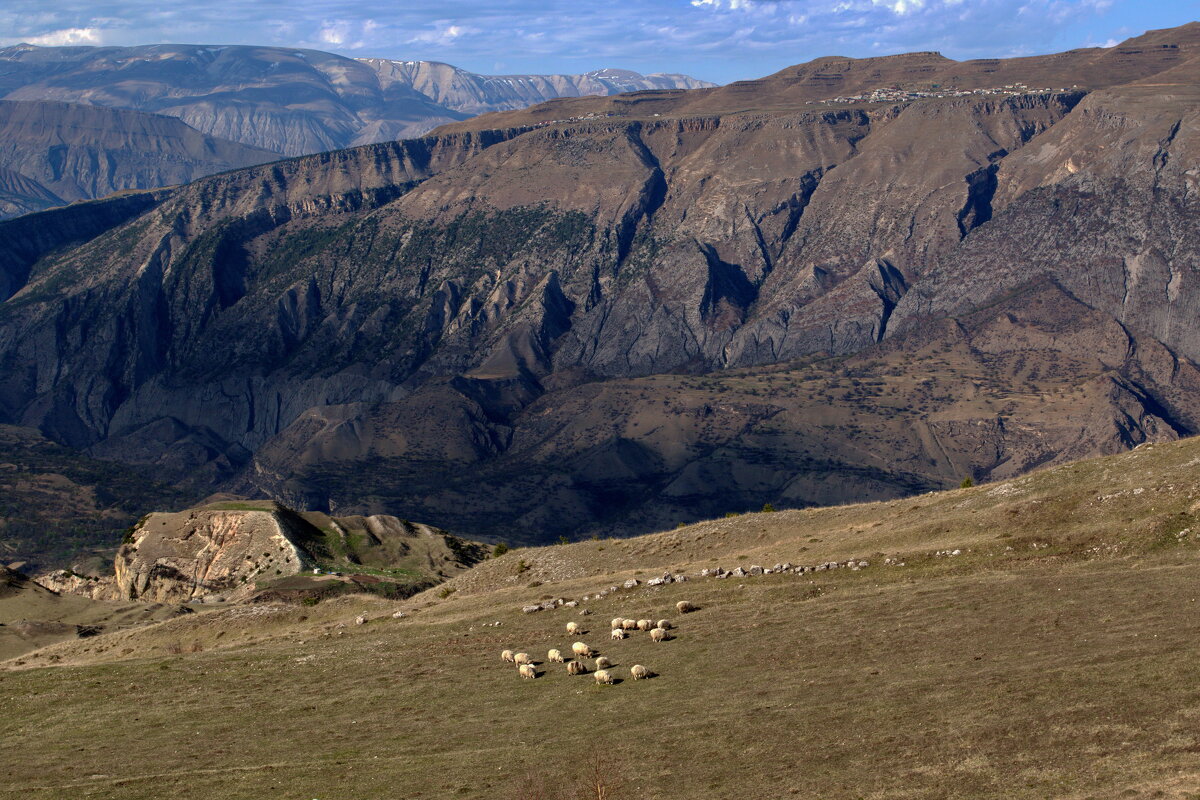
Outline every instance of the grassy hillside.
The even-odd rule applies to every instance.
[[[1186,798],[1200,794],[1200,662],[1196,662],[1200,438],[1042,471],[1018,480],[886,503],[739,516],[645,537],[511,551],[399,605],[372,597],[343,597],[310,607],[266,605],[234,607],[60,645],[8,662],[0,673],[0,797],[144,797],[151,793],[230,798],[291,797],[596,797],[596,777],[611,789],[610,798],[749,797],[893,798]],[[498,655],[502,648],[526,650],[543,661],[549,647],[567,648],[579,637],[613,659],[620,684],[606,687],[543,663],[537,681],[522,680]],[[717,579],[694,577],[701,568],[845,561],[870,560],[869,568]],[[547,597],[581,598],[633,577],[644,580],[667,569],[692,575],[687,583],[623,589],[573,607],[523,614],[520,607]],[[673,640],[653,645],[646,634],[610,643],[607,622],[613,617],[671,617],[677,626]],[[649,682],[628,680],[634,662],[659,673]],[[564,633],[571,619],[592,629],[577,638]],[[673,612],[680,598],[700,606],[690,615]]]

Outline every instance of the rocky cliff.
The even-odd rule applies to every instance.
[[[1149,34],[1115,48],[982,64],[932,55],[806,64],[742,87],[567,100],[451,125],[426,138],[309,157],[217,176],[146,200],[148,206],[85,241],[57,249],[31,240],[0,260],[11,290],[0,311],[0,418],[35,427],[95,456],[148,465],[194,487],[223,486],[337,514],[404,512],[476,536],[532,541],[652,528],[770,502],[802,505],[905,494],[1197,432],[1195,218],[1193,114],[1199,38],[1191,27]],[[953,92],[914,90],[900,99],[814,102],[823,74],[844,88],[931,78],[1014,83]]]

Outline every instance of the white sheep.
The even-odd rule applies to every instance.
[[[572,646],[573,653],[578,657],[588,657],[592,655],[592,650],[589,646],[582,642],[575,642]]]
[[[510,663],[514,662],[514,652],[506,649],[502,651],[501,656],[502,660]]]
[[[675,605],[679,613],[688,613],[696,610],[696,606],[685,600],[681,600]]]
[[[649,631],[653,626],[653,620],[647,619],[642,619],[637,621],[637,629],[640,631]]]
[[[568,634],[575,634],[581,632],[581,628],[577,623],[573,622],[568,622],[566,625],[566,630]]]
[[[547,661],[553,663],[563,663],[565,660],[559,649],[552,649],[548,651]]]
[[[660,627],[659,628],[655,628],[650,631],[650,637],[653,642],[661,642],[667,639],[667,630]]]
[[[596,659],[596,669],[606,669],[612,666],[611,660],[603,656],[601,656]]]
[[[623,629],[619,628],[614,628],[611,632],[611,640],[621,640],[625,639],[627,634]]]
[[[637,621],[633,619],[622,619],[622,628],[625,630],[637,630]]]
[[[523,664],[519,666],[519,673],[522,678],[537,678],[537,673],[535,667],[531,664]]]
[[[578,675],[585,674],[587,670],[585,665],[579,661],[575,660],[566,663],[566,667],[568,675]]]
[[[639,664],[635,664],[630,669],[632,680],[646,679],[650,676],[650,672],[647,667]]]
[[[669,619],[662,619],[657,621],[657,627],[666,630],[672,629],[672,625]]]
[[[614,678],[608,671],[601,669],[594,672],[594,678],[597,684],[610,685],[614,684]]]
[[[519,666],[532,664],[532,660],[528,653],[516,653],[513,662]]]
[[[623,627],[624,620],[621,618],[614,618],[611,622],[611,629],[619,629]]]

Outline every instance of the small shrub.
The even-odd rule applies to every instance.
[[[518,563],[516,569],[516,573],[519,575],[530,570],[531,568],[529,564],[522,558]]]
[[[456,587],[444,586],[439,592],[439,597],[444,599],[450,596],[456,591]]]
[[[770,502],[763,504],[761,511],[765,513],[772,513],[776,511],[775,507]]]
[[[960,488],[970,488],[974,486],[974,481],[969,475],[962,480],[960,484]]]
[[[559,536],[557,542],[558,545],[565,545],[570,543],[566,536]]]
[[[494,547],[492,553],[493,557],[499,557],[503,555],[509,551],[509,547],[503,542],[498,542]]]
[[[315,606],[320,602],[320,598],[317,596],[304,596],[301,601],[302,605],[307,606]]]

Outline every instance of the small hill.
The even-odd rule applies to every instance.
[[[319,512],[297,513],[272,501],[220,501],[178,512],[158,512],[147,515],[131,528],[115,557],[115,577],[81,584],[69,573],[54,573],[40,580],[42,584],[100,599],[136,600],[165,603],[215,602],[312,597],[345,591],[367,590],[394,597],[408,596],[472,566],[484,556],[484,546],[460,539],[438,529],[385,516],[335,518]],[[335,580],[345,572],[352,576],[349,581]]]
[[[567,797],[600,784],[612,799],[771,796],[839,798],[1186,798],[1200,789],[1194,643],[1200,632],[1194,587],[1200,571],[1200,438],[1045,469],[1009,481],[881,503],[740,515],[647,536],[511,551],[403,603],[367,596],[338,597],[307,606],[269,603],[224,607],[140,628],[59,644],[6,663],[0,682],[5,711],[0,748],[9,795],[73,791],[117,799],[174,790],[241,799],[269,794],[381,796],[400,781],[412,797]],[[569,649],[579,639],[613,661],[617,684],[603,687],[544,660],[549,648]],[[644,631],[615,642],[607,634],[611,617],[671,619],[670,639],[655,644]],[[499,656],[504,648],[532,653],[539,678],[525,681]],[[113,765],[134,746],[147,767]],[[141,727],[112,729],[111,719],[132,714]],[[190,737],[221,744],[192,751],[178,746]],[[656,677],[631,681],[631,665],[645,664]],[[680,615],[675,603],[687,600],[697,610]]]

